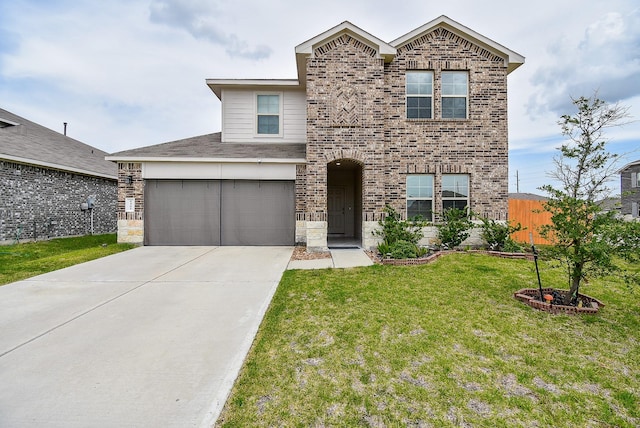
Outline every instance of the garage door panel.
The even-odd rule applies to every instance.
[[[219,180],[147,180],[145,186],[145,245],[293,245],[295,237],[295,187],[293,181]]]
[[[146,182],[145,195],[145,245],[220,245],[220,182],[213,180],[150,180]]]
[[[221,235],[222,245],[293,245],[295,225],[294,182],[234,180],[222,182],[222,214]]]

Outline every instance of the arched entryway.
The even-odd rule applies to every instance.
[[[339,159],[331,162],[327,165],[327,206],[328,218],[327,243],[329,247],[361,247],[362,235],[362,164],[350,159]]]

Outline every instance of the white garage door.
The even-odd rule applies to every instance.
[[[293,181],[223,180],[145,180],[145,245],[293,245],[295,230],[295,187]]]

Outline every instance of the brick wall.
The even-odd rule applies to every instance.
[[[406,174],[411,173],[434,173],[434,210],[436,214],[442,211],[442,202],[440,197],[442,173],[469,174],[471,210],[484,216],[496,219],[506,219],[508,208],[508,139],[507,116],[507,71],[503,60],[444,29],[438,29],[404,47],[400,47],[398,56],[385,68],[389,98],[388,123],[388,142],[385,153],[387,170],[386,197],[399,211],[404,212],[406,208],[405,191]],[[434,74],[434,119],[422,120],[407,120],[405,110],[405,74],[407,70],[431,70]],[[441,71],[467,71],[469,78],[468,119],[441,119]]]
[[[379,185],[385,172],[384,163],[386,102],[385,95],[385,77],[384,64],[372,49],[346,34],[317,49],[313,58],[309,58],[307,62],[307,211],[309,215],[326,215],[327,163],[340,158],[348,158],[356,160],[363,165],[363,212],[371,213],[382,211],[385,203],[384,187]]]
[[[142,163],[138,162],[125,162],[123,163],[118,163],[118,179],[117,200],[118,205],[117,216],[118,242],[125,243],[129,243],[142,244],[144,240],[144,181],[142,175]],[[135,202],[135,207],[133,212],[126,212],[125,206],[127,198],[133,198]]]
[[[354,159],[363,165],[362,190],[362,217],[365,222],[378,220],[385,204],[389,203],[402,213],[406,211],[406,175],[413,173],[434,174],[434,212],[442,212],[441,179],[443,174],[469,174],[471,210],[483,216],[500,220],[507,219],[508,204],[507,68],[504,60],[442,28],[398,48],[398,54],[391,63],[385,64],[371,48],[345,34],[316,49],[313,56],[307,60],[307,144],[306,193],[297,197],[306,197],[306,207],[300,199],[297,206],[299,220],[323,220],[326,215],[327,163],[342,158]],[[405,75],[407,70],[431,70],[434,74],[434,119],[406,119],[405,98]],[[440,76],[442,71],[468,71],[468,119],[441,119],[440,95],[441,91]]]
[[[5,161],[0,161],[0,242],[13,242],[18,238],[22,240],[41,239],[89,234],[91,230],[91,216],[89,212],[81,210],[81,203],[86,202],[89,197],[95,197],[95,207],[93,211],[93,234],[107,233],[116,231],[116,212],[117,188],[116,181],[103,178],[87,176]]]

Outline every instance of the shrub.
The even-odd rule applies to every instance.
[[[395,259],[422,257],[426,253],[426,249],[418,247],[418,242],[424,236],[422,230],[426,223],[421,217],[416,217],[402,221],[400,214],[395,211],[391,206],[387,205],[384,210],[386,215],[379,223],[382,229],[374,232],[375,235],[381,237],[383,241],[377,247],[379,252],[384,256],[389,256]]]
[[[508,244],[511,249],[518,244],[511,240],[510,235],[515,232],[519,231],[523,229],[522,225],[519,223],[512,225],[508,222],[503,223],[495,221],[493,219],[479,218],[482,223],[482,231],[481,236],[487,243],[489,249],[496,251],[506,251],[505,248]]]
[[[437,225],[436,226],[441,244],[444,248],[452,249],[458,246],[466,239],[470,236],[470,230],[472,226],[472,222],[467,215],[465,210],[461,210],[456,208],[452,208],[445,210],[443,214],[444,222]]]

